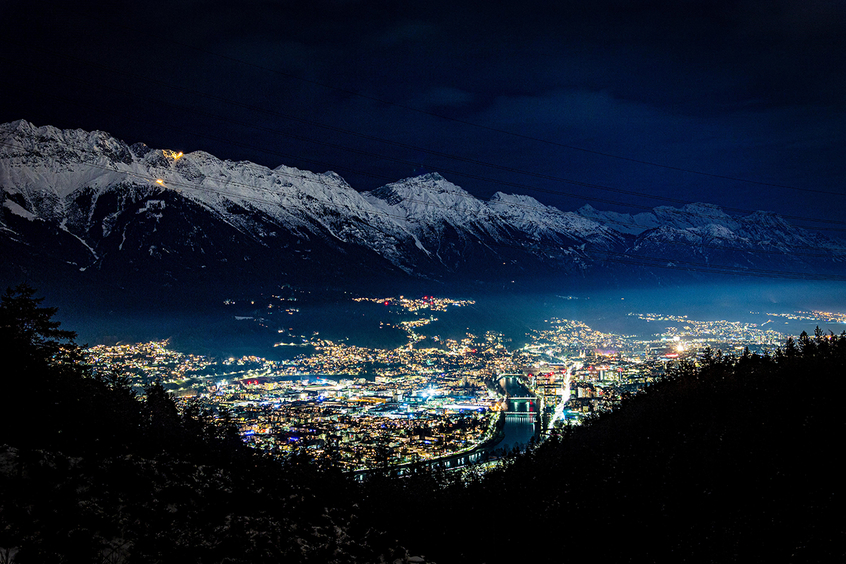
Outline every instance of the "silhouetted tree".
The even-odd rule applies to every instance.
[[[89,373],[83,362],[84,356],[80,347],[75,344],[76,333],[59,329],[60,323],[53,320],[57,308],[41,307],[42,298],[36,298],[34,289],[23,283],[13,289],[9,287],[0,299],[0,361],[3,365],[2,389],[5,400],[0,413],[0,443],[33,445],[53,443],[65,439],[58,434],[68,433],[71,422],[66,419],[70,398],[66,393],[73,383]],[[39,408],[49,404],[49,410]]]
[[[17,369],[25,369],[33,365],[69,363],[78,362],[81,358],[81,350],[74,342],[76,332],[59,329],[60,323],[52,319],[58,308],[39,306],[44,299],[35,297],[35,290],[26,284],[22,284],[14,288],[7,288],[0,301],[0,345],[3,351],[3,358],[17,362]],[[13,376],[14,372],[7,372],[8,376]]]

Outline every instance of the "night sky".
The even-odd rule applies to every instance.
[[[765,208],[789,216],[794,224],[824,229],[829,236],[846,237],[846,2],[815,0],[710,1],[675,0],[643,2],[616,0],[490,3],[481,11],[479,3],[334,1],[115,3],[37,3],[3,0],[0,4],[3,37],[0,52],[0,123],[24,118],[38,125],[104,130],[126,141],[187,152],[203,149],[223,159],[248,160],[273,167],[283,164],[318,172],[334,170],[361,191],[434,170],[481,198],[498,191],[527,194],[570,211],[590,202],[595,208],[635,213],[657,206],[711,201],[739,214]]]

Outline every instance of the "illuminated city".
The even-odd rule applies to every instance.
[[[649,338],[602,333],[577,320],[552,317],[525,335],[526,345],[509,348],[510,339],[495,331],[456,339],[420,334],[418,329],[438,322],[434,314],[474,304],[470,301],[428,297],[414,298],[356,298],[352,301],[385,305],[406,316],[397,322],[379,322],[405,332],[406,344],[392,348],[371,348],[323,339],[318,334],[304,340],[312,352],[281,361],[251,356],[220,359],[172,351],[167,340],[90,348],[90,361],[97,370],[119,370],[128,375],[137,390],[158,378],[181,402],[216,417],[225,412],[236,423],[244,440],[255,448],[277,456],[303,451],[318,459],[326,459],[347,472],[451,459],[473,453],[472,460],[496,460],[506,449],[495,450],[509,421],[521,421],[540,439],[564,425],[579,424],[588,414],[614,409],[627,394],[633,394],[664,374],[668,363],[696,360],[706,348],[726,353],[769,352],[784,344],[787,335],[762,324],[723,320],[698,322],[683,315],[632,313],[628,315],[656,326]],[[843,320],[843,314],[824,312],[798,312],[794,314],[765,314],[770,317],[793,315],[804,320]],[[514,378],[524,392],[522,408],[506,389],[505,378]],[[287,315],[298,314],[297,308],[284,308]]]

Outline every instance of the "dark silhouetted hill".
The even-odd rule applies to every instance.
[[[603,562],[842,562],[845,548],[843,522],[839,515],[842,499],[838,455],[844,436],[843,397],[846,368],[846,335],[803,336],[771,357],[746,354],[738,358],[708,355],[700,368],[680,366],[667,379],[625,402],[621,408],[543,444],[507,467],[469,484],[453,483],[428,496],[401,486],[374,515],[386,515],[391,507],[402,513],[407,545],[429,545],[428,555],[436,562],[561,562],[573,559]]]
[[[7,291],[0,304],[0,358],[3,365],[3,408],[0,412],[0,562],[219,563],[392,561],[407,554],[395,543],[356,517],[344,476],[330,469],[320,468],[301,455],[283,463],[262,456],[242,444],[234,426],[215,424],[209,415],[188,409],[181,412],[159,383],[148,386],[142,399],[137,397],[120,374],[99,375],[92,372],[69,331],[62,331],[52,319],[55,309],[41,307],[31,288],[23,286]]]
[[[378,473],[361,485],[298,454],[282,464],[244,447],[232,426],[215,424],[209,414],[179,409],[160,385],[153,383],[139,399],[120,374],[93,374],[70,332],[62,330],[27,286],[7,291],[0,303],[0,361],[3,365],[3,408],[0,412],[0,562],[242,563],[279,562],[409,562],[409,554],[425,556],[426,562],[561,562],[571,560],[613,562],[843,562],[844,548],[839,454],[843,443],[842,405],[846,370],[846,335],[804,335],[772,356],[744,355],[738,358],[708,354],[699,368],[684,364],[641,394],[626,399],[621,408],[549,440],[497,470],[471,480],[422,470],[402,480]]]

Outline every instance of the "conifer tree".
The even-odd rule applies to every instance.
[[[0,359],[3,364],[3,395],[6,399],[0,411],[0,443],[21,443],[31,437],[36,437],[39,442],[47,442],[55,439],[61,429],[57,424],[65,420],[66,413],[59,409],[38,411],[38,404],[59,407],[70,380],[78,379],[87,369],[83,362],[83,351],[74,341],[76,333],[58,328],[61,324],[53,319],[57,308],[40,306],[44,298],[36,298],[34,289],[24,283],[14,288],[8,288],[0,299]]]
[[[52,320],[58,308],[39,306],[44,299],[35,297],[35,290],[26,284],[22,284],[13,289],[9,287],[0,299],[0,345],[4,359],[16,361],[18,370],[23,370],[35,365],[54,365],[62,363],[67,364],[79,360],[81,353],[74,341],[76,332],[59,329],[60,322]]]

